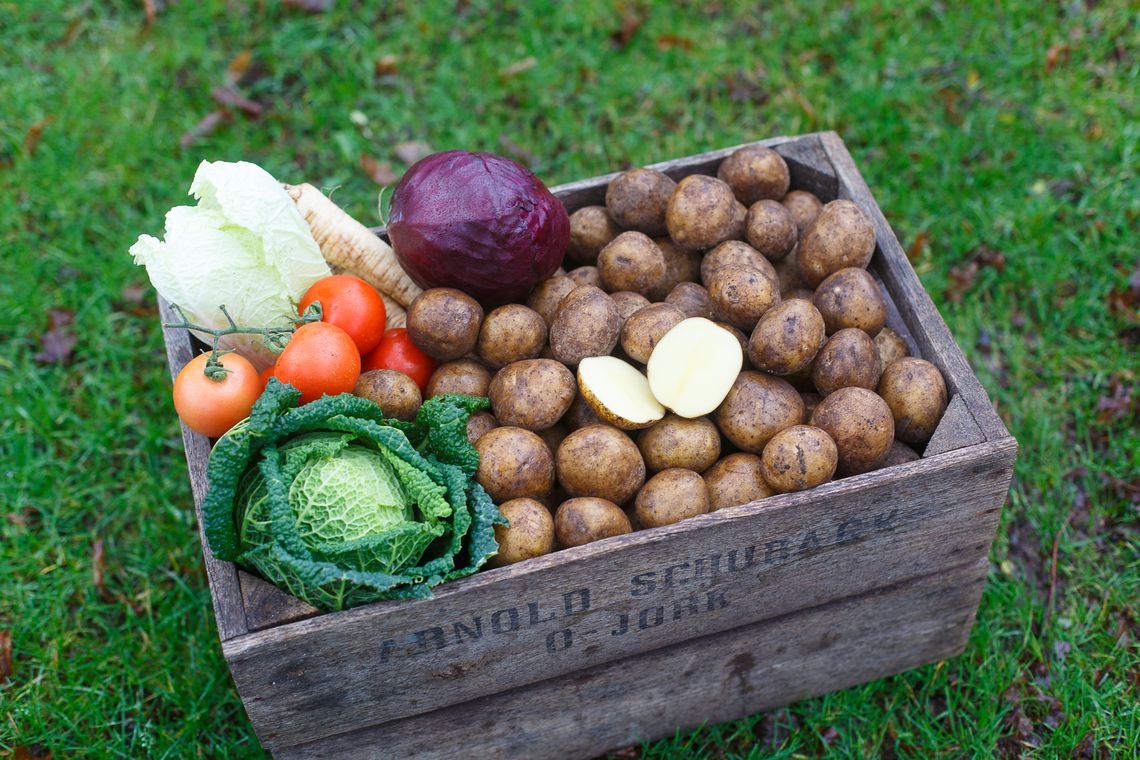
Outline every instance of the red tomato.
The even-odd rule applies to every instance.
[[[361,371],[361,357],[350,335],[337,326],[324,322],[312,322],[298,328],[278,358],[274,367],[273,376],[301,391],[301,404],[318,399],[323,395],[333,395],[353,391]]]
[[[188,427],[197,432],[210,437],[220,437],[238,422],[247,417],[263,389],[257,370],[248,360],[234,353],[221,354],[218,361],[228,371],[221,380],[208,378],[204,370],[211,354],[205,353],[196,357],[186,364],[174,381],[173,400],[176,411]]]
[[[438,363],[413,344],[405,328],[394,328],[386,331],[378,347],[363,359],[362,370],[390,369],[400,371],[412,378],[423,393],[432,374]]]
[[[263,390],[268,383],[269,379],[273,377],[275,367],[271,365],[265,369],[260,373],[259,378]]]
[[[386,323],[386,309],[382,298],[376,289],[363,280],[353,276],[341,274],[327,277],[316,282],[305,293],[300,303],[298,312],[303,315],[306,308],[315,301],[319,301],[323,311],[322,321],[335,325],[349,334],[362,356],[369,353],[380,343]]]

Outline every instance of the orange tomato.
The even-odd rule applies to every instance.
[[[301,391],[301,404],[318,399],[323,395],[334,395],[353,391],[361,371],[361,358],[355,343],[347,332],[332,324],[324,322],[312,322],[298,328],[278,358],[272,375],[282,382],[289,384]]]
[[[361,355],[369,353],[380,343],[386,323],[386,307],[378,291],[362,279],[349,275],[340,274],[327,277],[316,282],[305,293],[299,305],[298,312],[303,315],[306,308],[315,301],[319,301],[322,308],[322,320],[341,328],[351,337]]]
[[[412,342],[405,328],[393,328],[384,332],[382,340],[376,349],[362,359],[362,370],[390,369],[400,371],[412,378],[418,385],[422,393],[426,391],[426,386],[437,365],[436,360],[427,355]]]
[[[227,371],[221,380],[208,378],[204,370],[211,354],[205,353],[196,357],[186,364],[174,381],[173,400],[176,411],[188,427],[197,432],[210,437],[220,437],[238,422],[247,417],[263,389],[257,370],[248,360],[235,353],[222,354],[218,360]]]

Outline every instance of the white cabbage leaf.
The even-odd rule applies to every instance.
[[[201,162],[189,190],[199,204],[172,208],[166,215],[164,240],[142,234],[130,250],[136,264],[145,265],[151,282],[162,297],[181,308],[190,321],[215,329],[228,324],[219,307],[223,305],[239,325],[259,327],[287,326],[296,315],[296,304],[313,283],[331,274],[309,227],[284,189],[267,171],[249,162]],[[235,349],[261,370],[274,363],[276,351],[259,335],[233,335],[223,337],[219,345]]]

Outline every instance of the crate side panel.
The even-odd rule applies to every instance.
[[[208,547],[202,526],[201,506],[207,489],[207,465],[211,446],[208,438],[191,430],[180,421],[196,516],[199,528],[205,566],[220,637],[223,641],[246,633],[247,629],[243,603],[234,565],[214,558]],[[190,332],[170,329],[164,326],[163,330],[169,368],[173,379],[194,354]],[[180,321],[167,302],[159,295],[158,302],[160,320],[163,325]]]
[[[956,655],[964,646],[985,581],[987,564],[982,561],[772,620],[716,634],[423,715],[384,724],[279,752],[283,758],[404,758],[499,757],[517,759],[556,756],[588,758],[621,747],[744,716]]]
[[[1012,449],[1007,444],[988,444],[836,482],[799,494],[789,494],[535,559],[440,587],[435,600],[366,606],[254,633],[226,643],[224,648],[253,724],[267,747],[287,746],[358,728],[382,715],[390,721],[621,658],[850,596],[986,556],[1011,475]]]

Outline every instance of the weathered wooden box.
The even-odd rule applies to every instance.
[[[794,185],[827,199],[851,198],[872,217],[878,244],[871,267],[892,301],[890,325],[907,337],[912,351],[940,367],[951,395],[949,410],[921,460],[577,548],[445,584],[432,600],[380,603],[339,613],[321,614],[204,550],[222,646],[244,705],[263,744],[280,757],[588,757],[628,744],[746,715],[959,654],[965,644],[986,579],[987,555],[1012,475],[1017,442],[1009,435],[915,274],[838,135],[830,132],[761,141],[786,157]],[[205,490],[209,440],[182,428],[194,497],[199,509]],[[554,188],[570,210],[602,202],[610,174]],[[675,179],[694,172],[714,173],[733,147],[656,165]],[[172,373],[185,364],[194,350],[188,334],[169,330],[165,336]]]

